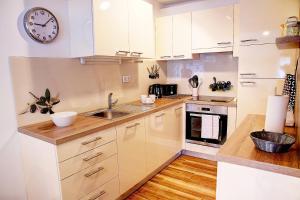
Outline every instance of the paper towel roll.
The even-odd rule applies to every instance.
[[[284,129],[287,112],[289,97],[285,95],[286,96],[269,96],[268,99],[266,115],[265,128],[266,131],[282,133]]]

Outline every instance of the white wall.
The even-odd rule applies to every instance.
[[[0,111],[0,131],[1,135],[0,146],[0,175],[1,179],[0,186],[0,199],[11,200],[26,199],[26,194],[21,165],[21,160],[19,152],[19,148],[18,135],[16,134],[17,126],[16,112],[15,105],[22,105],[17,102],[23,101],[23,98],[28,98],[27,93],[22,90],[32,90],[38,94],[46,86],[58,91],[62,88],[58,86],[61,82],[57,81],[52,85],[48,85],[49,81],[57,79],[54,69],[58,71],[60,67],[65,70],[70,69],[74,61],[70,59],[56,60],[47,60],[50,62],[44,62],[42,60],[28,59],[15,61],[11,56],[51,57],[68,57],[70,53],[69,30],[67,0],[4,0],[0,2],[0,8],[1,16],[5,16],[0,19],[2,27],[0,35],[0,94],[1,98]],[[22,20],[24,14],[28,9],[38,6],[47,8],[57,16],[60,26],[60,33],[57,39],[53,43],[46,45],[40,44],[33,41],[28,37],[23,29]],[[130,83],[121,101],[129,100],[124,97],[136,97],[137,93],[145,90],[145,85],[136,89]],[[81,75],[80,72],[87,70],[87,73],[100,72],[95,68],[100,66],[96,66],[89,68],[91,66],[83,66],[75,65],[75,75],[73,81]],[[125,64],[121,70],[120,66],[114,68],[117,73],[113,75],[115,81],[122,71],[127,74],[130,72],[130,64]],[[14,81],[15,84],[20,83],[20,87],[14,92],[19,96],[14,98],[13,88],[11,83],[18,76],[27,81],[22,83]],[[50,72],[51,76],[44,80],[37,75],[43,71],[43,67],[47,68],[47,63],[49,71],[45,73]],[[69,105],[74,103],[69,101],[70,104],[61,104],[59,110],[67,109]],[[71,99],[72,93],[66,85],[63,91],[69,91],[67,99]],[[135,73],[133,77],[137,76],[137,70],[140,65],[134,67],[133,73]],[[42,83],[41,87],[37,87],[31,83],[37,84]],[[105,86],[94,86],[93,89],[98,89]],[[72,73],[68,77],[70,81],[72,77]],[[55,68],[49,69],[50,64]],[[103,72],[110,70],[106,67]],[[75,107],[79,100],[77,99],[75,102]],[[11,69],[12,71],[13,79],[11,77]],[[145,84],[150,84],[146,80]],[[83,82],[88,80],[79,80]],[[12,63],[12,68],[9,67]],[[75,91],[76,95],[79,92]],[[88,84],[95,84],[94,82]],[[100,100],[100,103],[104,101]]]
[[[199,59],[195,60],[169,61],[168,60],[167,67],[167,83],[178,83],[178,93],[183,94],[191,94],[191,88],[187,80],[194,75],[198,75],[198,76],[203,82],[199,89],[199,95],[224,96],[228,96],[235,97],[237,94],[238,65],[238,59],[233,57],[231,52],[226,53],[217,53],[201,54]],[[218,91],[212,92],[209,87],[210,84],[213,83],[213,79],[214,75],[217,79],[217,81],[229,81],[233,84],[233,88],[229,91]]]

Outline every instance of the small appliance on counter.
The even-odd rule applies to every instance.
[[[157,98],[161,98],[162,96],[162,88],[161,84],[152,84],[154,85],[150,85],[148,90],[148,94],[151,95],[156,95]]]
[[[177,84],[154,84],[149,86],[148,94],[151,95],[156,95],[157,98],[159,98],[173,96],[177,95]]]
[[[177,84],[163,84],[162,87],[162,95],[165,96],[172,96],[177,95],[177,86],[178,88]]]

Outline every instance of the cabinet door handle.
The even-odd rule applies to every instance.
[[[259,40],[257,39],[248,39],[244,40],[239,41],[243,43],[250,42],[255,42]]]
[[[95,154],[88,157],[83,158],[83,161],[88,161],[102,155],[104,153],[101,152],[99,152]]]
[[[171,56],[161,56],[160,58],[162,59],[171,58]]]
[[[86,141],[85,141],[80,144],[84,145],[91,144],[89,143],[95,142],[102,139],[102,137],[96,137],[96,138]]]
[[[128,51],[118,51],[117,50],[116,55],[128,56],[126,55],[131,52]]]
[[[253,81],[240,81],[240,82],[242,85],[247,84],[255,85],[257,83]]]
[[[89,177],[105,169],[102,167],[98,167],[98,168],[89,172],[84,175],[85,177]]]
[[[96,195],[89,198],[88,200],[95,200],[102,196],[106,193],[103,189],[102,191],[97,194]]]
[[[165,113],[163,113],[154,117],[157,117],[155,118],[161,117],[165,115]]]
[[[131,56],[141,57],[140,56],[144,53],[140,52],[131,52]]]
[[[136,123],[133,125],[125,127],[128,129],[133,128],[139,125],[140,125],[140,123]]]
[[[172,57],[177,58],[184,58],[186,56],[184,55],[175,55]]]
[[[256,73],[240,73],[241,76],[247,76],[245,75],[252,76],[256,75]]]
[[[228,45],[232,43],[230,42],[220,42],[216,44],[220,45]]]

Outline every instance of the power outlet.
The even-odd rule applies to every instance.
[[[130,76],[126,75],[128,76],[122,76],[122,83],[129,83],[130,81]]]

